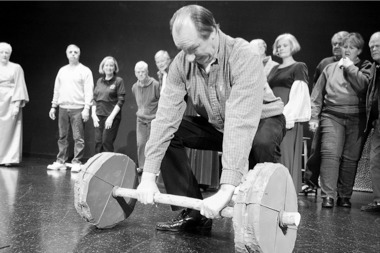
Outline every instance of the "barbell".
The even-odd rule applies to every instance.
[[[232,217],[235,236],[234,239],[236,252],[292,252],[294,247],[297,234],[297,229],[300,222],[300,216],[297,205],[297,195],[291,178],[287,168],[280,164],[274,163],[259,163],[244,176],[236,194],[230,204],[221,211],[221,217]],[[74,189],[74,205],[80,216],[100,229],[111,228],[128,218],[132,213],[136,202],[137,194],[135,189],[138,184],[138,180],[135,163],[126,155],[116,153],[104,152],[91,157],[79,173]],[[154,202],[199,210],[203,200],[180,196],[157,193],[154,197]]]

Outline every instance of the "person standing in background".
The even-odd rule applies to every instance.
[[[160,96],[160,86],[158,81],[148,75],[148,64],[143,61],[138,61],[135,66],[135,74],[138,80],[132,87],[132,92],[135,97],[137,105],[137,110],[136,114],[137,118],[136,123],[136,130],[138,161],[138,166],[137,170],[140,174],[143,171],[145,162],[145,146],[149,138],[150,134],[151,125],[151,121],[155,118],[159,100]]]
[[[95,129],[95,153],[106,152],[113,152],[114,148],[113,143],[116,138],[121,119],[121,109],[124,103],[125,89],[123,79],[116,74],[119,72],[118,64],[115,58],[111,56],[107,56],[101,61],[98,72],[104,76],[98,79],[94,92],[94,96],[92,108],[92,117]]]
[[[268,85],[272,88],[274,95],[281,98],[285,105],[283,113],[286,120],[286,126],[287,132],[281,144],[281,163],[288,168],[293,180],[297,192],[301,191],[302,181],[302,156],[303,127],[302,122],[308,122],[311,114],[310,103],[310,96],[308,86],[308,70],[305,63],[295,61],[293,57],[295,53],[299,52],[301,48],[296,38],[288,32],[277,37],[273,45],[273,54],[282,59],[282,63],[272,68],[268,78]]]
[[[29,102],[29,98],[22,67],[16,63],[10,62],[10,57],[12,52],[12,48],[10,44],[1,41],[0,46],[0,131],[1,135],[0,148],[0,165],[9,166],[20,163],[22,159],[23,121],[22,116],[22,108]]]
[[[308,126],[312,130],[320,126],[321,142],[321,157],[320,176],[322,203],[322,208],[333,208],[335,199],[337,201],[336,205],[347,208],[351,208],[350,197],[351,199],[358,164],[367,136],[365,132],[366,124],[366,104],[365,99],[369,81],[371,64],[367,61],[359,58],[365,42],[359,33],[351,33],[343,39],[342,54],[342,59],[338,62],[332,63],[326,66],[316,84],[311,95],[312,107],[312,116]]]
[[[313,133],[311,148],[309,157],[307,161],[305,170],[304,175],[304,183],[302,187],[301,193],[306,195],[310,193],[316,194],[319,183],[318,182],[319,177],[320,173],[320,164],[321,160],[320,151],[321,142],[320,137],[320,129],[319,127],[315,129],[310,129]],[[344,37],[348,35],[348,32],[344,31],[336,32],[331,39],[332,52],[333,56],[325,58],[317,65],[314,75],[313,79],[312,88],[314,87],[324,69],[328,64],[339,61],[342,57],[342,41]]]
[[[369,45],[371,56],[374,61],[371,67],[371,73],[370,77],[369,85],[366,97],[367,104],[366,108],[367,122],[366,127],[368,131],[373,125],[374,129],[373,134],[371,139],[370,154],[370,169],[372,182],[373,194],[373,201],[366,205],[361,207],[361,211],[370,212],[380,212],[380,137],[379,106],[379,102],[380,72],[380,32],[376,32],[370,37]]]
[[[278,65],[280,64],[274,61],[273,61],[271,56],[268,56],[266,55],[267,45],[264,40],[260,39],[255,39],[250,42],[250,43],[253,47],[253,48],[260,56],[262,60],[264,67],[264,71],[266,75],[267,76],[268,76],[273,67]]]
[[[161,95],[166,84],[167,73],[168,73],[170,62],[171,64],[171,58],[167,51],[161,50],[155,54],[155,62],[158,69],[157,75],[160,86],[160,93]]]
[[[60,69],[56,77],[52,102],[52,107],[49,112],[49,116],[52,120],[56,120],[56,113],[57,107],[59,107],[58,122],[59,133],[58,146],[59,150],[56,161],[52,164],[48,165],[46,169],[55,170],[67,169],[65,163],[68,158],[68,150],[69,142],[67,140],[70,126],[71,126],[74,140],[74,155],[72,162],[71,172],[80,172],[82,160],[84,153],[85,144],[84,135],[84,123],[88,121],[90,108],[93,98],[93,91],[94,85],[92,73],[90,69],[79,62],[80,54],[80,50],[78,46],[72,44],[67,47],[66,53],[69,63]]]

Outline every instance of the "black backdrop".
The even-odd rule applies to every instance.
[[[53,91],[55,77],[60,67],[68,63],[65,54],[67,45],[73,43],[81,47],[81,62],[92,70],[95,82],[99,77],[98,67],[101,60],[109,54],[117,58],[120,69],[120,76],[124,79],[127,91],[126,102],[122,109],[122,120],[115,146],[117,152],[125,153],[136,161],[135,114],[137,108],[130,88],[136,79],[134,75],[134,66],[137,61],[144,60],[149,64],[150,75],[156,78],[156,67],[154,63],[154,53],[161,49],[166,49],[173,57],[177,52],[170,35],[169,21],[173,13],[183,5],[196,3],[204,6],[213,12],[216,20],[224,32],[234,37],[241,37],[249,41],[255,38],[262,38],[268,43],[268,54],[271,54],[271,46],[278,35],[286,32],[294,34],[301,45],[302,50],[293,57],[297,60],[305,62],[309,69],[309,76],[312,77],[315,67],[321,59],[331,55],[330,39],[334,33],[341,30],[354,31],[362,34],[366,42],[362,58],[370,59],[368,41],[371,34],[380,29],[379,2],[352,2],[348,1],[326,2],[296,1],[292,2],[282,1],[167,1],[127,1],[41,2],[30,1],[26,2],[0,2],[1,18],[0,40],[10,43],[14,49],[10,60],[23,66],[31,102],[24,109],[24,154],[57,155],[57,121],[53,121],[48,117]],[[92,121],[86,123],[86,157],[92,156],[94,151],[94,135]]]

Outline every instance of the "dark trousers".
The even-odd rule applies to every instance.
[[[304,176],[304,180],[306,184],[316,187],[319,185],[318,181],[320,173],[321,157],[320,153],[321,151],[321,138],[320,127],[318,127],[314,133],[312,142],[310,155],[307,161]]]
[[[72,163],[81,163],[81,159],[83,158],[85,145],[84,136],[84,124],[81,113],[83,109],[67,109],[59,108],[58,122],[59,134],[58,145],[59,151],[57,157],[57,162],[64,164],[68,159],[68,151],[69,143],[68,139],[69,133],[69,129],[71,126],[74,142],[74,158],[72,159]]]
[[[184,196],[200,199],[202,199],[202,195],[197,181],[192,172],[186,152],[185,147],[196,149],[205,150],[222,151],[223,133],[218,131],[202,117],[185,116],[182,121],[169,146],[161,164],[161,174],[168,194]],[[257,163],[270,162],[278,162],[281,155],[280,150],[280,144],[286,131],[285,126],[285,119],[283,115],[281,115],[265,119],[261,119],[255,136],[249,158],[249,169],[252,169]],[[173,210],[178,210],[178,207],[172,207]]]
[[[118,130],[120,123],[120,118],[115,118],[110,129],[105,129],[105,121],[106,121],[108,117],[107,116],[103,116],[97,115],[99,119],[99,127],[95,127],[95,153],[108,152],[114,152],[114,148],[113,144],[116,138]]]

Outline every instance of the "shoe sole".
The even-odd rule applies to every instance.
[[[183,228],[176,228],[178,229],[170,228],[164,228],[156,226],[156,230],[163,231],[176,232],[191,231],[195,231],[206,232],[211,231],[212,227],[199,227]]]
[[[380,208],[363,208],[365,209],[361,209],[361,211],[366,212],[380,212]]]
[[[351,208],[351,205],[343,205],[337,204],[338,207],[349,208]]]
[[[51,168],[47,167],[48,170],[67,170],[67,168]]]

